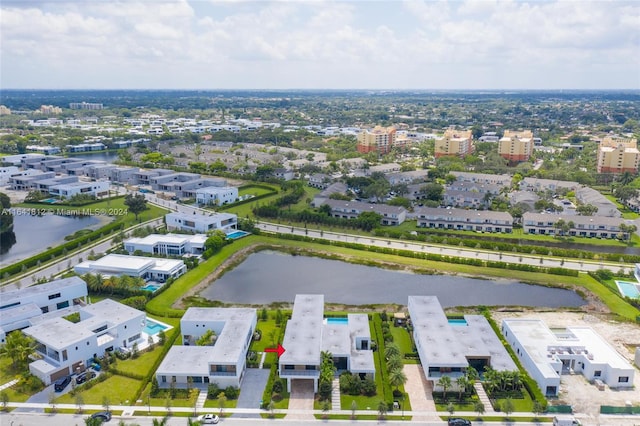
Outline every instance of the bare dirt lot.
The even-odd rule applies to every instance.
[[[498,323],[505,318],[534,318],[544,320],[550,328],[559,328],[569,326],[587,326],[592,328],[633,365],[634,361],[635,348],[640,346],[640,326],[628,323],[613,322],[591,314],[560,312],[493,312],[492,316]],[[624,406],[627,401],[637,405],[640,400],[640,371],[636,368],[634,379],[635,389],[619,391],[605,387],[604,391],[599,390],[581,375],[562,375],[561,380],[560,397],[552,403],[572,405],[575,412],[585,413],[594,417],[598,417],[600,405]]]

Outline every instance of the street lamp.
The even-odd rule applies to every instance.
[[[147,399],[148,407],[148,412],[150,415],[150,396],[149,394]]]

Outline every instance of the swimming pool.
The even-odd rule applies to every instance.
[[[159,284],[146,284],[145,286],[141,287],[141,290],[149,291],[154,292],[163,286]]]
[[[165,330],[169,328],[168,326],[161,324],[158,323],[147,318],[146,320],[146,324],[143,330],[144,333],[151,336],[158,334],[161,330]]]
[[[348,324],[348,318],[346,317],[330,317],[326,319],[327,324],[339,324],[344,325]]]
[[[448,319],[448,323],[453,326],[467,326],[468,324],[466,320],[464,319],[454,318],[450,318],[452,319]]]
[[[616,281],[615,282],[619,290],[620,294],[626,297],[640,299],[640,285],[637,283],[625,281]]]
[[[238,239],[248,235],[250,233],[243,231],[238,230],[227,234],[226,233],[226,237],[229,239]]]

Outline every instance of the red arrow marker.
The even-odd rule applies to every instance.
[[[284,347],[280,344],[278,344],[277,348],[265,348],[265,352],[272,352],[277,353],[278,358],[282,356],[282,354],[286,351]]]

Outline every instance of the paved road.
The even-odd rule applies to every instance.
[[[560,267],[584,272],[593,271],[603,268],[611,269],[616,272],[622,268],[629,272],[633,270],[634,265],[609,262],[566,260],[544,256],[496,252],[478,249],[460,248],[442,245],[396,240],[366,236],[356,236],[320,230],[300,228],[264,222],[260,222],[255,226],[264,231],[274,233],[280,233],[300,235],[332,241],[348,242],[395,249],[437,254],[448,256],[495,261],[500,261],[509,263],[548,267]]]
[[[19,413],[0,413],[0,425],[5,426],[39,426],[43,425],[52,426],[79,426],[84,425],[84,420],[88,415],[67,414]],[[637,416],[601,416],[597,418],[578,417],[584,426],[637,426],[640,420]],[[356,425],[363,426],[370,426],[383,424],[391,426],[405,426],[409,424],[418,424],[426,426],[446,426],[446,421],[411,422],[405,421],[367,421],[359,420]],[[262,423],[271,423],[275,420],[256,418],[246,419],[234,417],[221,419],[220,424],[232,424],[240,426],[250,426]],[[143,426],[152,426],[153,417],[126,417],[114,416],[111,422],[115,424],[121,420],[128,424],[134,423]],[[286,418],[277,420],[277,422],[292,425],[297,425],[325,423],[323,420],[305,419],[287,420]],[[540,423],[528,422],[482,422],[483,425],[501,425],[540,426]],[[169,417],[168,426],[183,426],[187,423],[185,417]],[[331,420],[330,422],[353,424],[350,420],[345,421]],[[156,412],[165,410],[160,407],[151,407]],[[458,413],[458,415],[466,415],[475,416],[475,413]],[[357,414],[374,414],[371,411],[367,412],[362,411]],[[96,406],[90,409],[102,410],[104,408]],[[349,415],[351,411],[344,411],[343,414]],[[113,407],[114,411],[118,412],[119,407]],[[406,412],[407,417],[413,413]],[[175,407],[173,411],[180,411]],[[190,407],[183,410],[191,410]],[[322,414],[318,410],[316,414]]]

